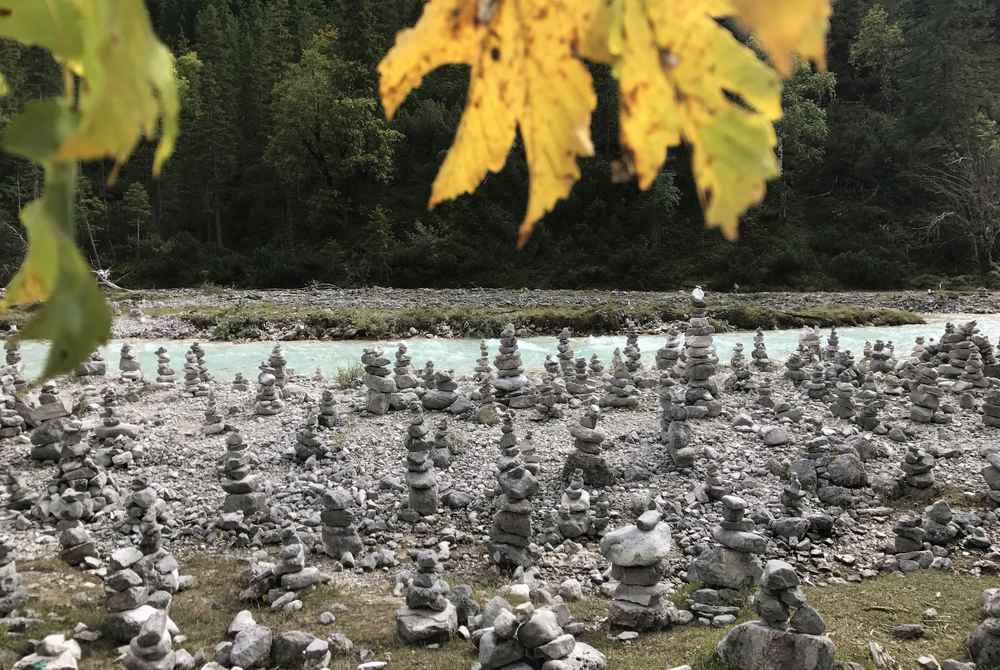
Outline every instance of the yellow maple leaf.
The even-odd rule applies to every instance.
[[[685,142],[692,146],[693,170],[708,226],[721,228],[727,238],[735,238],[740,214],[762,197],[767,180],[779,174],[774,150],[777,140],[772,123],[781,117],[781,85],[778,75],[713,18],[726,9],[724,2],[695,3],[654,0],[615,0],[608,41],[620,87],[621,139],[642,188],[648,188],[659,173],[669,148]]]
[[[381,99],[390,119],[407,95],[433,68],[453,62],[471,65],[470,83],[465,111],[450,150],[433,184],[430,206],[476,189],[487,173],[501,170],[519,129],[524,144],[530,175],[528,207],[517,240],[522,245],[539,219],[567,195],[580,174],[576,158],[594,154],[589,132],[590,116],[597,103],[589,72],[574,52],[586,38],[581,31],[590,24],[569,0],[429,0],[415,28],[402,31],[379,67]]]
[[[786,77],[791,75],[795,66],[795,54],[816,62],[821,68],[825,67],[826,36],[832,9],[830,0],[729,0],[733,7],[733,15],[739,23],[756,35],[762,48],[768,53],[779,72]]]

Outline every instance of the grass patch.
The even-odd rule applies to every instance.
[[[215,644],[222,640],[233,616],[241,609],[250,609],[258,621],[275,631],[302,630],[324,637],[335,631],[345,634],[359,648],[366,648],[398,670],[450,670],[467,667],[475,660],[472,646],[458,639],[438,649],[402,647],[395,638],[394,612],[402,603],[388,594],[388,580],[384,589],[359,590],[337,582],[322,586],[302,597],[304,609],[291,615],[247,606],[237,600],[240,561],[198,555],[181,559],[184,572],[195,575],[196,587],[175,597],[171,613],[187,640],[182,647],[210,658]],[[880,643],[906,668],[921,654],[932,654],[940,660],[965,657],[965,640],[980,620],[981,590],[991,585],[991,580],[924,569],[906,577],[890,576],[843,586],[806,588],[810,603],[824,616],[840,660],[858,662],[871,669],[867,646],[871,639]],[[27,607],[41,613],[44,624],[28,633],[34,639],[53,632],[70,633],[78,621],[99,629],[106,613],[100,581],[53,559],[18,563],[32,596]],[[690,664],[694,670],[729,670],[715,656],[715,646],[726,630],[692,625],[641,637],[627,644],[609,638],[603,625],[579,637],[608,655],[609,666],[618,670],[642,670]],[[85,647],[82,670],[112,667],[117,652],[111,642],[104,640]],[[596,625],[606,618],[608,601],[594,596],[569,605],[576,619]],[[902,623],[924,623],[929,634],[922,640],[902,641],[892,638],[890,627]],[[0,648],[26,653],[27,639],[0,632]],[[500,587],[496,582],[476,585],[476,594],[483,603]],[[328,610],[338,617],[333,627],[319,624],[319,613]],[[333,669],[344,670],[355,667],[356,660],[334,659]],[[922,612],[932,606],[939,614],[933,621],[922,621]],[[675,594],[675,602],[683,602],[688,594],[684,589]],[[743,610],[739,621],[751,619],[751,612]]]
[[[365,371],[364,366],[358,362],[345,367],[338,367],[335,373],[335,379],[337,383],[343,386],[351,386],[355,381],[359,381],[364,377]]]
[[[260,339],[269,328],[287,328],[300,323],[313,339],[384,339],[407,334],[411,327],[421,333],[432,332],[444,322],[456,333],[471,337],[495,337],[508,322],[541,334],[555,334],[567,326],[576,333],[597,335],[621,332],[629,319],[644,322],[658,320],[669,322],[688,318],[687,310],[665,303],[626,304],[612,301],[590,306],[561,305],[529,307],[465,308],[450,307],[393,310],[360,308],[325,308],[279,305],[260,302],[232,307],[160,307],[147,310],[149,316],[177,316],[199,329],[211,331],[212,340]],[[845,305],[819,305],[792,311],[744,304],[722,302],[709,308],[709,316],[718,331],[788,328],[810,325],[820,327],[867,325],[886,326],[923,323],[923,319],[916,313],[893,309],[867,309]]]

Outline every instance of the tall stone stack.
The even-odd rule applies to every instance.
[[[753,365],[757,370],[764,371],[770,370],[771,366],[771,362],[767,354],[764,334],[762,329],[758,328],[755,333],[754,338],[754,347],[751,356]]]
[[[447,419],[442,418],[436,423],[434,432],[432,458],[435,468],[442,470],[450,469],[452,457],[457,449],[457,445],[455,439],[449,430]]]
[[[23,370],[22,357],[20,351],[20,340],[18,336],[18,330],[16,326],[12,325],[5,339],[4,347],[5,349],[5,361],[6,373],[16,377],[20,375]]]
[[[765,552],[766,542],[762,536],[754,532],[755,526],[754,521],[744,518],[747,504],[743,499],[733,495],[724,495],[721,501],[723,506],[723,521],[712,529],[712,536],[721,545],[707,549],[690,564],[688,571],[688,581],[701,583],[707,588],[740,591],[756,583],[762,572],[760,561],[757,557]]]
[[[605,368],[598,355],[595,352],[591,357],[588,365],[590,378],[597,382],[599,382],[604,379],[605,373]]]
[[[385,356],[381,347],[365,348],[361,361],[365,369],[364,383],[368,389],[366,411],[376,415],[384,415],[389,411],[391,404],[391,395],[397,393],[397,387],[394,379],[390,378],[389,359]]]
[[[432,390],[436,388],[434,363],[428,360],[421,372],[421,377],[425,390]]]
[[[406,463],[407,465],[406,482],[409,488],[409,509],[420,517],[436,515],[439,503],[436,474],[431,453],[432,443],[427,437],[429,430],[426,426],[423,413],[418,409],[413,414],[404,443],[407,453]]]
[[[965,368],[965,364],[973,349],[978,350],[972,340],[976,329],[976,321],[959,324],[958,328],[946,328],[946,332],[941,336],[938,349],[940,354],[947,358],[937,368],[938,375],[946,379],[959,379]]]
[[[573,376],[567,379],[566,386],[567,392],[571,395],[578,398],[585,399],[591,398],[594,392],[594,387],[590,381],[587,366],[587,362],[585,358],[581,357],[576,359],[574,366],[574,372]]]
[[[610,626],[635,630],[647,631],[665,628],[672,623],[672,609],[667,585],[661,582],[668,569],[665,560],[673,548],[670,528],[657,511],[649,510],[640,515],[634,524],[606,533],[600,544],[601,552],[612,565],[612,577],[619,582],[609,607],[608,622]]]
[[[988,336],[978,331],[973,335],[973,342],[979,350],[985,369],[986,376],[995,378],[1000,377],[1000,370],[997,366],[996,351]]]
[[[332,391],[326,388],[322,393],[319,408],[318,422],[321,427],[328,428],[334,428],[341,425],[342,421],[338,414],[336,401]]]
[[[611,378],[605,386],[605,394],[600,401],[600,405],[604,407],[631,409],[638,407],[639,401],[638,390],[634,385],[632,376],[623,360],[619,349],[615,349],[612,361],[612,371]]]
[[[12,397],[4,397],[2,404],[0,404],[0,438],[7,438],[14,437],[21,434],[25,428],[25,420],[13,407],[14,402]]]
[[[714,377],[718,360],[714,347],[712,335],[714,331],[706,315],[706,307],[703,291],[699,288],[692,292],[691,301],[691,315],[685,339],[684,358],[685,363],[684,372],[687,384],[686,403],[694,409],[690,418],[699,418],[704,416],[717,417],[721,413],[722,405],[717,399],[719,395],[719,389]]]
[[[493,521],[489,550],[492,562],[503,568],[528,567],[532,561],[528,550],[532,536],[531,514],[532,510],[531,498],[539,491],[539,485],[536,479],[524,466],[520,459],[516,446],[516,437],[512,446],[505,447],[504,437],[509,442],[514,433],[508,433],[501,439],[501,447],[504,454],[499,461],[498,484],[500,493],[495,504],[496,510]]]
[[[642,371],[641,354],[638,338],[638,331],[634,323],[629,320],[626,330],[626,345],[624,351],[626,368],[633,377]]]
[[[726,383],[726,389],[731,391],[740,392],[750,391],[753,386],[752,375],[747,363],[742,343],[737,343],[730,360],[730,367],[732,372]]]
[[[404,343],[400,343],[395,354],[395,361],[393,371],[394,380],[397,390],[403,390],[416,388],[419,385],[416,377],[413,373],[411,365],[412,359],[408,352],[408,348]]]
[[[1000,389],[994,388],[987,393],[982,404],[982,410],[983,414],[982,421],[985,426],[1000,428]]]
[[[169,511],[165,502],[145,477],[137,476],[131,481],[131,492],[124,501],[126,517],[121,528],[127,532],[138,530],[145,519],[152,519],[160,523],[170,523]]]
[[[673,463],[679,469],[687,469],[693,467],[696,454],[694,448],[689,446],[690,436],[690,429],[687,424],[688,414],[688,408],[685,401],[685,392],[682,387],[673,385],[669,373],[664,373],[661,377],[661,383],[659,393],[661,410],[660,421],[660,439],[665,445]]]
[[[267,362],[269,367],[273,372],[276,384],[279,389],[284,389],[288,379],[287,374],[287,360],[282,347],[279,343],[274,346]]]
[[[589,534],[591,530],[590,494],[585,490],[582,471],[578,469],[573,474],[569,484],[560,499],[558,528],[561,535],[567,539],[575,539]]]
[[[792,352],[786,360],[784,377],[795,385],[797,386],[807,379],[808,376],[804,368],[805,363],[800,352]]]
[[[105,376],[107,372],[107,365],[99,348],[90,354],[88,360],[80,364],[74,374],[79,377],[101,376]]]
[[[518,348],[516,333],[513,324],[507,324],[500,335],[500,343],[498,353],[494,360],[494,364],[497,369],[497,377],[493,382],[497,396],[497,400],[513,409],[526,409],[534,405],[534,398],[530,392],[528,379],[525,375],[521,357]]]
[[[0,619],[5,618],[27,601],[28,595],[22,585],[20,577],[17,572],[13,552],[15,547],[7,540],[0,537]]]
[[[577,423],[570,425],[570,433],[574,439],[574,451],[570,453],[563,468],[562,479],[568,482],[577,468],[583,472],[584,480],[588,486],[601,487],[610,485],[614,480],[614,475],[602,452],[602,446],[605,436],[597,427],[600,416],[600,410],[597,406],[589,405]]]
[[[190,346],[190,350],[195,356],[200,381],[205,384],[211,383],[213,378],[208,369],[206,358],[206,352],[200,343],[196,341]]]
[[[911,405],[910,416],[911,420],[920,423],[945,423],[949,422],[949,417],[938,411],[944,392],[939,386],[937,381],[938,373],[933,367],[922,363],[915,371],[915,386],[910,394]]]
[[[824,353],[823,360],[832,362],[836,360],[839,352],[839,336],[835,326],[830,328],[831,329],[827,339],[827,344]]]
[[[102,400],[101,425],[95,428],[93,436],[104,442],[124,437],[135,440],[141,430],[138,425],[121,421],[117,413],[117,407],[120,400],[112,387],[106,387],[102,392]]]
[[[811,361],[818,361],[822,356],[820,335],[818,331],[809,326],[805,326],[799,333],[799,348]]]
[[[476,364],[475,371],[474,380],[481,383],[486,379],[492,376],[492,369],[489,360],[489,352],[487,344],[485,340],[480,340],[479,346],[480,348],[480,354]]]
[[[258,376],[258,386],[254,413],[260,416],[273,416],[281,413],[284,407],[284,403],[280,397],[279,389],[277,386],[275,377],[266,364],[261,366],[261,371]]]
[[[325,553],[347,567],[352,567],[361,556],[364,546],[356,528],[355,502],[350,492],[341,487],[325,491],[322,498],[324,509],[321,513],[321,534]]]
[[[571,331],[567,328],[563,328],[558,337],[557,354],[561,371],[562,378],[568,381],[574,377],[575,370],[574,365],[575,355],[570,341],[571,335]]]
[[[123,382],[139,382],[143,378],[140,364],[136,359],[130,344],[124,343],[121,348],[120,353],[119,369],[120,379]]]
[[[133,568],[142,578],[144,582],[152,592],[161,592],[171,596],[179,591],[181,580],[178,563],[175,557],[162,546],[162,527],[157,520],[155,513],[150,512],[142,521],[139,528],[140,532],[140,540],[138,546],[143,555]],[[160,596],[164,605],[169,608],[169,598]]]
[[[978,348],[973,348],[970,352],[965,362],[963,372],[960,376],[960,382],[952,389],[958,392],[969,388],[982,389],[989,388],[990,384],[984,373],[984,363]]]
[[[677,329],[671,325],[667,332],[664,346],[656,352],[656,368],[662,372],[667,372],[672,373],[676,366],[683,347],[683,339],[678,333]]]
[[[156,386],[161,389],[172,388],[176,380],[176,374],[170,364],[170,357],[165,348],[160,345],[155,352],[157,359],[157,367]]]
[[[499,415],[494,394],[493,378],[490,374],[483,378],[479,391],[479,400],[480,404],[476,414],[477,421],[481,424],[491,426],[496,425],[499,421]]]
[[[794,668],[798,670],[831,670],[834,666],[835,644],[825,634],[825,624],[819,613],[806,603],[806,598],[800,587],[800,579],[791,565],[781,560],[769,560],[764,568],[760,582],[761,588],[753,598],[753,609],[762,619],[737,625],[717,644],[717,654],[726,663],[739,670],[753,670]]]
[[[184,393],[189,396],[196,397],[206,397],[210,392],[208,385],[201,381],[196,354],[189,350],[185,355],[185,363],[183,368],[184,380]]]
[[[259,478],[251,473],[247,446],[240,432],[235,431],[227,435],[222,468],[222,489],[226,494],[223,505],[223,512],[230,513],[238,511],[248,516],[267,510],[267,495],[261,489]]]
[[[432,550],[418,550],[415,557],[417,572],[406,592],[406,604],[396,612],[396,631],[401,641],[408,644],[425,644],[445,642],[458,631],[458,617],[456,607],[448,598],[450,586],[437,575],[442,569],[437,556]]]

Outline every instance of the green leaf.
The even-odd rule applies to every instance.
[[[14,118],[3,132],[0,144],[5,151],[42,163],[49,162],[68,136],[74,131],[79,121],[78,114],[68,108],[63,100],[55,98],[26,102],[22,111]]]
[[[44,47],[50,50],[55,58],[74,68],[84,52],[81,31],[81,15],[76,3],[65,0],[0,0],[0,37],[9,38],[27,45]]]

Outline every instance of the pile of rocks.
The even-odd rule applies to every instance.
[[[665,345],[656,352],[656,365],[658,370],[673,374],[681,354],[683,347],[683,339],[678,333],[677,329],[672,326],[667,331]]]
[[[17,572],[13,554],[13,545],[6,539],[0,537],[0,620],[8,616],[26,602],[28,595],[22,586],[20,577]]]
[[[799,352],[792,352],[785,361],[785,369],[784,377],[796,386],[803,382],[807,378],[807,374],[804,369],[805,363]]]
[[[819,360],[821,356],[821,340],[819,332],[810,326],[806,326],[799,332],[798,343],[799,351],[811,361]]]
[[[429,431],[426,425],[422,411],[416,409],[407,430],[404,446],[407,452],[406,459],[407,472],[405,478],[409,491],[409,511],[419,517],[435,516],[439,506],[437,479],[431,454],[432,444],[427,438]]]
[[[204,415],[202,429],[202,433],[206,436],[216,435],[222,433],[226,427],[224,419],[219,413],[215,402],[214,395],[209,394]]]
[[[33,670],[40,669],[63,670],[76,670],[83,651],[75,640],[66,640],[63,634],[51,634],[43,638],[35,647],[35,651],[17,662],[14,666],[14,670]]]
[[[589,374],[590,378],[597,382],[605,379],[605,368],[598,355],[595,352],[591,357],[588,364]]]
[[[432,459],[435,467],[441,470],[448,470],[451,466],[452,457],[459,454],[463,451],[463,443],[460,434],[450,431],[446,417],[441,419],[436,423],[433,446]]]
[[[816,492],[818,499],[827,504],[848,508],[853,506],[857,500],[856,492],[867,486],[868,478],[864,464],[851,444],[838,443],[832,446],[829,438],[820,431],[805,443],[799,459],[792,463],[791,469],[799,478],[805,489]]]
[[[946,324],[946,332],[941,336],[938,346],[938,352],[945,360],[937,368],[938,374],[947,379],[958,379],[964,370],[965,364],[973,349],[979,350],[972,342],[972,338],[976,329],[976,321],[960,324],[957,331],[952,323]]]
[[[260,366],[261,370],[258,376],[258,387],[255,406],[255,414],[262,416],[273,416],[281,413],[284,407],[284,403],[280,397],[279,389],[276,382],[276,377],[265,362]]]
[[[550,375],[546,374],[543,378],[542,382],[537,391],[535,406],[535,413],[532,419],[538,421],[545,421],[551,419],[559,419],[563,418],[563,412],[558,403],[559,400],[554,391],[553,384],[554,378]]]
[[[322,525],[321,532],[324,552],[347,568],[353,567],[363,550],[363,544],[356,527],[355,500],[348,490],[339,487],[324,492],[322,498],[324,509],[320,515]]]
[[[249,381],[244,376],[241,372],[237,372],[232,382],[231,387],[234,392],[245,392],[249,391],[250,387]]]
[[[459,387],[454,378],[454,370],[439,370],[434,373],[434,388],[427,390],[421,397],[421,402],[424,408],[430,410],[446,410],[453,414],[460,414],[471,408],[471,404],[457,392]]]
[[[790,543],[796,543],[807,534],[810,528],[810,521],[804,517],[803,501],[807,493],[802,488],[800,480],[795,472],[790,472],[788,483],[784,485],[780,499],[783,516],[773,519],[770,524],[770,531],[777,537],[786,539]]]
[[[144,554],[135,547],[127,547],[115,550],[110,556],[107,575],[104,582],[106,605],[109,612],[107,627],[113,639],[118,642],[126,642],[137,634],[145,623],[157,612],[158,608],[149,603],[150,589],[137,569]],[[154,601],[156,605],[164,606],[164,602]]]
[[[223,513],[238,513],[248,516],[267,510],[267,494],[262,490],[257,476],[251,474],[247,446],[240,432],[236,431],[229,434],[226,439],[225,453],[222,459],[222,488],[226,495],[223,504]]]
[[[578,422],[570,426],[570,433],[574,439],[574,451],[569,454],[563,468],[562,477],[564,481],[569,481],[576,470],[582,470],[585,483],[589,486],[603,487],[611,484],[614,480],[614,475],[602,452],[602,446],[605,436],[597,427],[601,409],[591,404],[584,412]]]
[[[157,366],[156,387],[162,389],[172,388],[176,380],[176,374],[170,364],[170,357],[165,348],[160,345],[155,352],[157,359]]]
[[[424,644],[446,642],[457,632],[458,626],[457,610],[448,598],[450,586],[438,576],[441,566],[437,556],[432,550],[418,550],[415,559],[417,570],[405,594],[406,605],[396,611],[396,631],[401,641],[408,644]]]
[[[123,382],[137,382],[141,381],[143,377],[140,364],[136,361],[135,356],[132,352],[132,348],[130,344],[124,343],[121,348],[120,353],[119,370],[120,380]]]
[[[639,516],[636,523],[607,533],[600,543],[601,552],[612,565],[612,578],[619,581],[609,608],[608,621],[610,626],[636,630],[656,630],[669,626],[675,620],[675,612],[671,606],[666,585],[661,581],[668,569],[666,559],[672,549],[671,529],[656,510],[649,510]]]
[[[674,385],[668,373],[661,376],[659,394],[661,411],[660,420],[660,441],[666,445],[668,453],[677,469],[685,469],[693,467],[696,454],[695,449],[689,445],[690,435],[690,430],[687,424],[689,410],[685,401],[685,392],[683,388]]]
[[[823,358],[824,360],[833,362],[838,358],[839,348],[839,337],[835,326],[830,328],[831,329],[827,339],[827,345],[825,349]]]
[[[584,487],[583,472],[578,469],[573,472],[570,483],[564,492],[560,501],[558,528],[561,535],[567,539],[575,539],[589,534],[591,530],[590,496]]]
[[[4,398],[0,406],[0,438],[7,438],[14,437],[21,434],[24,430],[26,422],[24,418],[13,407],[14,402],[12,398]]]
[[[987,485],[987,500],[995,507],[1000,507],[1000,449],[995,448],[986,452],[985,456],[987,464],[981,471]]]
[[[937,462],[933,455],[915,444],[910,444],[907,449],[903,462],[900,466],[904,474],[898,481],[900,496],[924,499],[936,497],[939,491],[933,470]]]
[[[576,359],[574,366],[574,371],[572,377],[567,377],[566,384],[567,392],[573,396],[582,399],[588,399],[594,394],[594,387],[590,381],[587,366],[587,362],[585,358],[581,357]]]
[[[361,358],[361,362],[365,369],[364,382],[368,390],[366,408],[368,412],[377,415],[384,415],[393,407],[392,396],[397,393],[397,387],[394,379],[390,378],[389,359],[385,356],[381,347],[365,348]]]
[[[412,359],[408,353],[408,348],[404,343],[400,343],[395,354],[395,361],[393,372],[396,389],[400,390],[412,389],[418,387],[418,382],[416,377],[413,373],[411,366]]]
[[[335,398],[331,390],[327,389],[322,391],[319,407],[318,425],[327,428],[334,428],[341,425],[342,421],[338,414]]]
[[[60,558],[70,566],[77,566],[82,564],[89,558],[97,558],[96,546],[88,531],[79,520],[73,521],[61,520],[56,527],[60,530],[59,541],[61,549]],[[75,491],[62,496],[68,506],[75,503]]]
[[[26,485],[22,477],[18,476],[11,466],[6,470],[4,482],[7,494],[6,508],[13,511],[22,512],[29,510],[33,507],[39,495],[32,489]]]
[[[121,662],[126,670],[162,670],[173,669],[177,667],[178,660],[183,654],[184,662],[194,663],[194,658],[184,652],[173,652],[173,642],[168,625],[169,619],[165,611],[158,611],[147,619],[136,636],[132,638],[124,657]]]
[[[495,400],[494,391],[493,380],[492,376],[488,375],[483,378],[479,391],[479,406],[476,412],[476,420],[481,424],[489,426],[495,425],[500,421]]]
[[[122,531],[129,532],[139,529],[144,519],[154,519],[160,523],[170,524],[171,520],[168,508],[165,502],[151,485],[146,477],[140,476],[133,478],[131,484],[131,492],[124,501],[126,516],[122,525]]]
[[[625,363],[626,368],[633,377],[639,374],[642,370],[641,355],[638,339],[638,331],[635,325],[632,321],[628,321],[626,328],[626,345],[624,349]]]
[[[720,599],[731,606],[738,605],[738,592],[754,584],[761,576],[761,565],[757,556],[765,552],[766,542],[762,536],[754,532],[755,524],[752,520],[744,518],[747,504],[743,499],[733,495],[724,495],[721,500],[723,507],[723,519],[720,525],[713,527],[712,535],[721,546],[707,548],[689,566],[687,577],[689,582],[699,582],[715,593],[702,595],[697,592],[692,597],[695,603],[716,604]],[[731,611],[713,610],[712,613],[735,614]]]
[[[767,562],[760,580],[761,590],[754,596],[753,607],[762,620],[743,623],[733,628],[717,645],[717,653],[724,662],[739,670],[785,669],[808,670],[831,670],[834,666],[835,645],[825,634],[825,623],[820,615],[806,603],[805,595],[800,588],[800,580],[793,567],[784,561],[772,560]]]
[[[489,351],[485,340],[481,340],[479,344],[480,350],[480,355],[477,361],[474,371],[474,380],[481,383],[488,378],[492,377],[492,369],[489,360]]]
[[[754,348],[751,354],[752,361],[755,368],[761,371],[767,371],[771,369],[771,362],[768,356],[765,343],[764,334],[762,330],[758,328],[755,333],[754,340]]]
[[[283,348],[280,344],[276,344],[273,348],[271,353],[267,361],[267,365],[272,372],[275,378],[278,389],[284,389],[287,383],[287,360],[284,354]]]
[[[911,420],[920,423],[948,423],[950,418],[938,411],[945,391],[939,387],[937,379],[938,373],[934,368],[928,365],[919,365],[915,371],[915,387],[911,390],[910,397],[912,404],[910,414]]]
[[[850,420],[854,417],[857,410],[853,398],[855,389],[853,385],[843,382],[837,382],[834,393],[834,401],[830,408],[833,415],[838,418],[846,420]]]
[[[183,367],[184,381],[184,393],[189,396],[194,397],[206,397],[210,394],[211,390],[208,384],[202,380],[196,353],[190,349],[185,354],[185,362]]]
[[[572,378],[574,374],[574,352],[570,341],[571,335],[571,331],[567,328],[563,328],[558,337],[557,354],[559,361],[559,365],[563,379],[568,380]]]
[[[529,381],[524,374],[524,369],[518,347],[516,333],[513,324],[507,324],[500,335],[500,343],[498,353],[494,360],[494,364],[497,369],[497,378],[493,381],[493,385],[496,390],[498,401],[514,409],[525,409],[531,407],[534,403],[534,399],[528,390]]]
[[[489,550],[492,561],[499,566],[506,568],[531,565],[531,558],[528,550],[532,536],[531,514],[532,510],[531,498],[539,491],[539,485],[533,474],[529,472],[520,459],[516,445],[516,436],[511,432],[505,432],[501,439],[502,454],[498,464],[498,485],[500,493],[496,501],[496,510],[491,528]]]
[[[985,618],[977,627],[970,636],[968,640],[969,655],[977,667],[993,667],[1000,666],[1000,588],[988,588],[983,591],[983,613]]]
[[[692,292],[691,300],[692,312],[685,338],[684,359],[684,377],[687,383],[686,403],[694,408],[689,417],[700,418],[704,416],[715,417],[721,415],[722,405],[719,399],[719,389],[714,377],[718,361],[713,342],[714,330],[707,317],[703,291],[699,288]]]
[[[965,366],[958,382],[953,385],[952,390],[957,393],[973,388],[978,389],[984,389],[989,388],[990,384],[989,380],[984,376],[984,363],[979,350],[973,348],[965,362]]]
[[[277,563],[251,562],[241,575],[241,583],[244,587],[239,596],[241,601],[265,601],[275,610],[290,612],[301,609],[302,605],[300,595],[323,581],[324,577],[315,566],[306,566],[305,548],[296,532],[291,527],[282,530],[281,545]]]
[[[296,442],[294,446],[295,459],[301,464],[312,459],[322,458],[326,456],[326,446],[317,433],[317,414],[311,409],[306,412],[301,426],[296,433]]]
[[[605,386],[605,394],[599,402],[602,407],[624,408],[633,409],[639,405],[638,389],[634,386],[632,376],[621,357],[621,352],[618,348],[614,350],[612,362],[612,374],[609,382]]]
[[[742,343],[737,343],[734,349],[730,362],[732,373],[726,380],[726,386],[727,390],[735,392],[744,392],[752,389],[752,374],[747,364],[743,349]]]
[[[96,350],[90,354],[88,360],[80,364],[74,374],[79,377],[100,376],[106,376],[107,364],[100,350]]]

